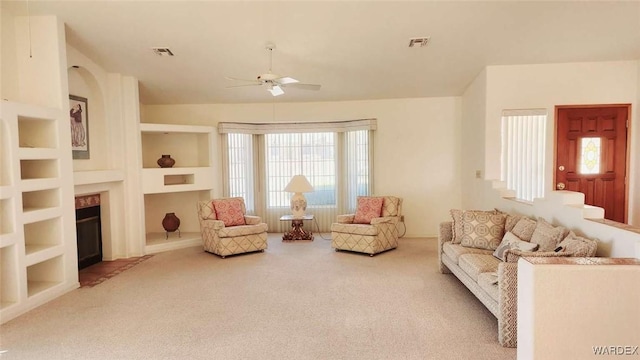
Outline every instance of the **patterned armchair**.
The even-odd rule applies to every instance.
[[[336,251],[343,250],[366,253],[373,257],[376,254],[387,250],[396,248],[398,244],[398,232],[397,225],[401,217],[402,199],[397,197],[390,196],[378,197],[382,199],[382,203],[381,210],[366,223],[367,217],[360,218],[361,202],[376,197],[358,197],[358,211],[354,214],[338,215],[337,219],[337,223],[333,223],[331,227],[332,239],[332,246]]]
[[[261,222],[260,217],[247,215],[243,197],[217,199],[206,201],[198,201],[197,207],[204,250],[224,258],[229,255],[259,251],[264,251],[267,247],[267,224]]]

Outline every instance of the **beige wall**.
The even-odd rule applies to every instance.
[[[502,109],[512,109],[543,108],[548,110],[546,167],[547,171],[545,180],[547,191],[552,191],[555,122],[554,111],[556,105],[627,103],[632,104],[630,144],[631,148],[629,197],[630,201],[629,222],[640,227],[640,178],[638,174],[640,166],[640,155],[637,149],[640,138],[640,129],[637,112],[639,81],[638,61],[621,61],[615,62],[500,66],[491,66],[486,69],[486,78],[480,75],[470,86],[462,101],[473,99],[473,88],[481,88],[486,85],[486,110],[484,120],[477,115],[483,110],[481,105],[471,107],[472,113],[463,112],[463,122],[462,138],[466,140],[464,145],[483,153],[485,164],[484,179],[500,179],[500,121]],[[468,176],[475,168],[463,161],[462,173]],[[485,138],[474,136],[483,122],[485,127]],[[467,206],[483,206],[475,201]]]
[[[17,101],[18,97],[18,80],[16,48],[15,18],[11,12],[5,9],[1,9],[0,14],[0,99],[5,100]]]
[[[143,106],[142,116],[143,122],[196,124],[201,125],[215,125],[219,122],[291,122],[347,120],[367,118],[378,118],[378,129],[375,133],[374,174],[375,179],[374,190],[376,194],[398,195],[404,198],[404,211],[408,237],[417,236],[434,236],[439,222],[448,217],[448,209],[460,206],[460,176],[459,172],[460,144],[460,118],[461,100],[457,97],[431,98],[313,103],[190,105],[165,105]],[[218,176],[216,188],[220,189],[221,180]],[[218,159],[215,166],[220,170]]]
[[[468,209],[479,206],[482,202],[482,198],[483,182],[485,170],[485,131],[487,84],[487,73],[484,69],[469,86],[465,91],[462,97],[462,116],[460,137],[461,139],[461,160],[460,158],[461,169],[460,173],[461,177],[462,208]]]

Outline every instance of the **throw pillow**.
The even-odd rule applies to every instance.
[[[242,203],[242,199],[238,198],[230,198],[226,199],[219,199],[213,200],[213,206],[215,210],[217,219],[223,222],[225,226],[230,226],[245,225],[245,222]]]
[[[521,215],[515,215],[507,214],[505,225],[505,231],[512,231],[512,230],[517,223],[523,216]]]
[[[452,244],[460,244],[462,237],[462,216],[463,210],[456,209],[452,209],[450,212],[452,219],[453,223],[452,228]]]
[[[380,217],[384,198],[380,197],[358,197],[357,202],[357,207],[353,223],[360,224],[370,224],[372,219],[375,218]]]
[[[566,229],[560,225],[556,227],[549,223],[543,218],[538,218],[537,224],[531,238],[531,242],[539,245],[538,251],[553,251],[557,247],[559,242],[563,239],[566,233]]]
[[[580,257],[590,257],[595,256],[597,248],[597,242],[593,240],[578,236],[572,231],[568,232],[570,233],[557,245],[562,247],[564,252],[569,252],[573,254],[573,256]]]
[[[499,245],[504,234],[504,227],[507,216],[503,213],[497,213],[494,211],[470,211],[463,211],[462,216],[462,233],[461,246],[491,250],[495,250]]]
[[[528,242],[522,240],[517,236],[511,232],[506,232],[500,244],[494,252],[493,256],[505,262],[504,252],[508,249],[518,249],[524,251],[535,251],[539,245]]]
[[[526,217],[522,217],[515,225],[511,231],[514,235],[518,236],[521,240],[526,241],[530,241],[534,231],[538,223],[534,220]]]

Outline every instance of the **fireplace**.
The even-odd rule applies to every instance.
[[[76,227],[77,243],[78,265],[79,270],[102,261],[102,242],[101,229],[100,206],[100,196],[98,194],[76,197]]]

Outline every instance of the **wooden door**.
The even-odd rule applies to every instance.
[[[555,184],[557,190],[567,190],[585,193],[585,204],[601,207],[605,209],[605,218],[622,223],[626,223],[626,200],[627,134],[630,105],[604,105],[600,107],[556,107],[556,157]]]

